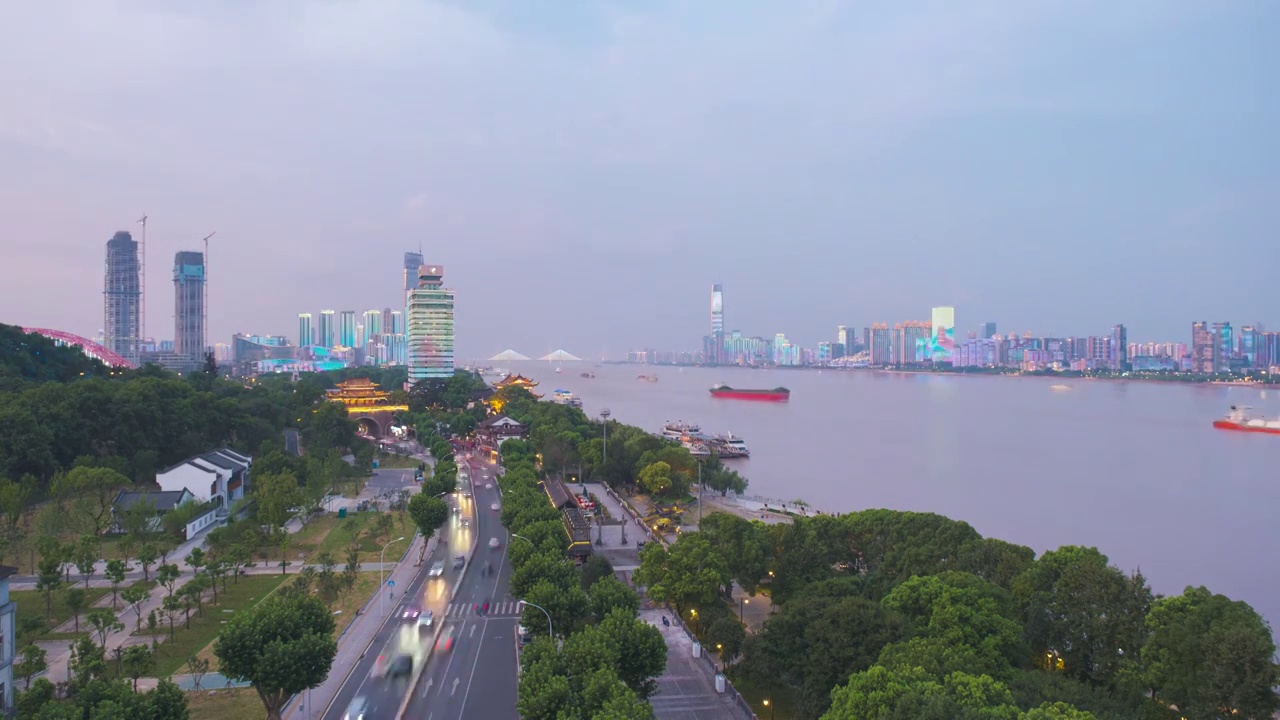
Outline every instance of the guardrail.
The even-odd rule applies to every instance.
[[[744,712],[751,718],[759,720],[757,715],[740,693],[735,688],[729,678],[725,676],[725,691]],[[682,617],[671,608],[669,604],[664,603],[664,606],[677,621],[680,627],[691,641],[695,643],[701,642],[686,624]],[[713,676],[722,675],[722,668],[711,658],[705,647],[697,659],[704,663]]]

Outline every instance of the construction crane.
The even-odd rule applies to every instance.
[[[209,260],[209,240],[216,235],[216,231],[211,233],[203,238],[204,257],[203,258],[204,268],[202,308],[202,323],[201,328],[202,332],[201,345],[204,352],[210,352],[210,347],[207,340],[208,336],[208,282]]]

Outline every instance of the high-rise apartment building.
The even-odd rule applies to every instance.
[[[454,312],[455,300],[454,291],[443,287],[444,267],[437,265],[422,265],[418,271],[418,284],[409,292],[407,307],[408,383],[411,385],[423,379],[451,377],[454,371]]]
[[[402,335],[405,331],[403,318],[404,318],[403,312],[399,310],[392,310],[389,314],[389,318],[387,327],[387,331],[392,334],[398,334]]]
[[[1271,331],[1260,333],[1258,352],[1258,367],[1265,368],[1269,368],[1275,366],[1280,366],[1280,332]]]
[[[1191,370],[1196,373],[1209,374],[1216,372],[1214,364],[1214,339],[1206,322],[1193,322],[1192,327],[1191,360]]]
[[[417,252],[406,252],[404,255],[404,266],[403,283],[404,291],[406,295],[418,285],[418,270],[423,264],[423,257],[421,253]]]
[[[892,363],[892,341],[890,329],[886,323],[876,323],[866,330],[869,337],[870,365],[887,365]]]
[[[309,347],[315,344],[313,321],[311,313],[300,313],[298,317],[299,321],[298,347],[302,348]]]
[[[332,348],[336,346],[335,312],[332,310],[322,310],[320,315],[318,332],[319,336],[318,341],[318,345],[328,348]]]
[[[954,327],[955,323],[955,307],[942,306],[932,308],[931,317],[932,324],[931,349],[932,359],[935,363],[940,362],[950,362],[955,343]]]
[[[384,332],[383,323],[383,312],[380,310],[369,310],[364,313],[364,330],[366,338],[372,339]]]
[[[1231,368],[1231,361],[1234,355],[1234,341],[1232,328],[1230,322],[1218,322],[1212,324],[1212,332],[1214,343],[1213,362],[1214,372],[1228,372]]]
[[[1260,332],[1253,326],[1249,325],[1241,327],[1239,337],[1240,350],[1239,354],[1242,366],[1250,369],[1258,367],[1258,349]]]
[[[713,284],[711,295],[710,312],[710,338],[708,350],[709,360],[717,365],[726,363],[723,295],[722,284]]]
[[[984,322],[981,328],[981,339],[988,339],[997,335],[997,322]]]
[[[140,269],[137,243],[128,231],[118,231],[107,243],[104,282],[104,346],[135,363],[139,357],[141,298]]]
[[[1131,369],[1128,353],[1127,328],[1122,324],[1118,324],[1112,328],[1110,348],[1110,369],[1114,372],[1124,372]]]
[[[338,341],[338,345],[349,348],[356,346],[356,312],[353,310],[342,310],[340,316],[340,321]]]
[[[198,367],[203,361],[206,346],[204,321],[205,317],[204,298],[205,276],[204,256],[201,252],[182,251],[175,254],[173,276],[175,295],[175,314],[174,353],[190,367]]]

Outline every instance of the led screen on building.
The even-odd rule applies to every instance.
[[[931,337],[931,354],[933,362],[951,362],[953,352],[955,348],[955,311],[953,307],[933,307],[931,317],[932,332]]]

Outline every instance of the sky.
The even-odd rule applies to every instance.
[[[225,0],[211,4],[162,0],[64,0],[3,4],[0,15],[0,207],[8,228],[1,243],[0,322],[60,329],[91,337],[101,328],[105,241],[148,215],[148,335],[172,338],[172,258],[210,234],[210,339],[227,343],[234,332],[296,335],[298,312],[391,307],[399,303],[403,252],[420,248],[456,292],[458,358],[483,358],[510,347],[534,357],[558,348],[593,358],[645,347],[698,350],[707,331],[710,286],[724,284],[727,328],[811,344],[834,337],[835,325],[927,319],[933,305],[954,305],[960,332],[991,320],[1003,331],[1088,335],[1123,321],[1132,340],[1189,341],[1192,320],[1280,325],[1274,289],[1280,262],[1280,6],[1268,0],[956,2],[510,0]]]

